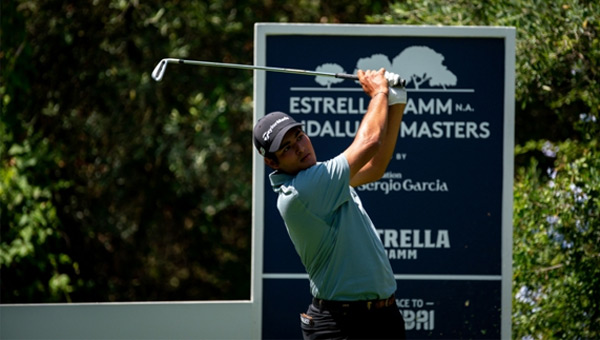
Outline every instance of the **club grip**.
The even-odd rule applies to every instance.
[[[339,78],[353,80],[358,80],[358,76],[356,75],[341,73],[336,73],[335,76],[335,78]],[[405,79],[399,78],[397,83],[395,84],[390,84],[390,86],[398,87],[402,87],[403,89],[406,85],[406,83]]]
[[[337,73],[336,72],[335,77],[338,78],[353,80],[357,80],[359,79],[357,75],[348,74],[342,73]]]

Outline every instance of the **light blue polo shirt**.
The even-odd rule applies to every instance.
[[[374,226],[355,191],[349,184],[350,167],[344,155],[340,155],[326,162],[321,162],[293,176],[277,172],[270,173],[270,180],[274,190],[278,194],[277,207],[284,221],[290,237],[309,275],[312,296],[322,299],[346,301],[380,299],[387,298],[396,291],[396,283],[390,263]]]

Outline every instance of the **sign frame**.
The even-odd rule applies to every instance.
[[[514,154],[514,129],[515,49],[516,31],[514,27],[448,26],[409,26],[387,25],[337,24],[287,24],[257,23],[255,27],[255,65],[266,65],[267,53],[267,37],[280,35],[359,36],[390,37],[402,36],[417,37],[468,38],[497,38],[504,39],[504,104],[502,174],[501,241],[501,323],[500,330],[501,338],[511,339],[512,275],[512,217]],[[256,275],[261,278],[254,283],[259,286],[257,300],[262,302],[263,294],[263,280],[268,279],[289,278],[293,276],[298,279],[307,279],[309,275],[299,274],[282,275],[264,272],[264,224],[265,180],[266,170],[262,157],[254,153],[253,158],[253,208],[255,267]],[[266,73],[262,71],[254,71],[254,124],[266,114],[265,109],[266,91],[265,93]],[[406,280],[417,280],[423,277],[419,275],[396,275],[397,279]],[[262,318],[263,312],[257,317]],[[257,322],[262,325],[263,320]],[[261,305],[261,310],[265,307]]]

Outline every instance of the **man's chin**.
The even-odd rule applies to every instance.
[[[309,154],[305,156],[301,161],[302,164],[307,164],[309,168],[311,166],[312,166],[316,164],[316,160],[313,154]]]

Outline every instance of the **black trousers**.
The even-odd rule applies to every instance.
[[[308,308],[307,312],[300,315],[301,326],[304,340],[323,339],[406,339],[404,321],[398,308],[395,304],[391,306],[382,308],[369,310],[363,309],[330,309],[320,308],[312,304]]]

